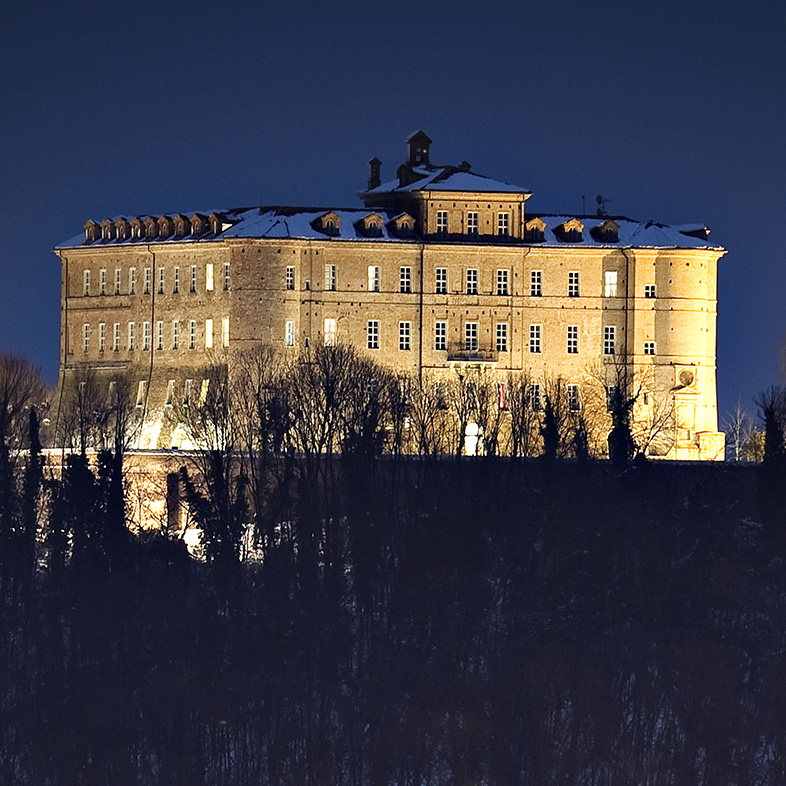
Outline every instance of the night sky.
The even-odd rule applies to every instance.
[[[439,164],[469,160],[475,171],[531,189],[530,211],[578,213],[593,210],[597,193],[607,197],[609,213],[670,223],[705,222],[729,253],[720,261],[718,344],[719,412],[721,422],[739,397],[751,410],[754,393],[781,380],[779,356],[786,329],[784,271],[785,169],[786,4],[773,2],[539,2],[434,3],[302,2],[173,3],[37,2],[6,4],[0,36],[0,204],[3,228],[0,238],[0,352],[23,354],[41,365],[49,382],[56,382],[59,345],[59,263],[51,247],[80,232],[87,218],[271,204],[360,206],[355,194],[366,185],[368,159],[376,155],[383,161],[382,179],[391,178],[405,154],[404,137],[420,127],[433,138],[432,160]]]

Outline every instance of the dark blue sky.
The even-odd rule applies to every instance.
[[[241,2],[223,5],[196,0],[183,4],[79,2],[60,4],[31,1],[6,7],[0,37],[0,271],[0,351],[24,354],[42,366],[49,381],[56,380],[59,334],[59,265],[50,248],[80,231],[85,220],[118,214],[218,208],[266,203],[352,206],[367,177],[366,161],[376,154],[383,160],[383,177],[390,177],[404,156],[404,136],[421,127],[434,139],[431,158],[443,164],[468,159],[477,171],[530,188],[533,211],[581,212],[583,193],[589,210],[597,193],[608,197],[610,213],[674,223],[704,221],[713,229],[711,239],[729,249],[720,263],[718,345],[720,415],[780,378],[778,357],[785,330],[783,240],[785,162],[786,3],[646,2],[511,1],[403,4],[355,2]]]

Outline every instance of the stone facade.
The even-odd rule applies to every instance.
[[[168,449],[184,441],[162,415],[175,397],[199,396],[207,365],[232,361],[234,353],[263,342],[290,352],[317,342],[349,342],[399,371],[441,378],[466,365],[490,368],[503,380],[507,374],[526,371],[535,379],[557,376],[576,383],[620,365],[650,380],[650,387],[674,401],[674,433],[669,459],[722,458],[724,436],[717,431],[715,335],[717,262],[725,250],[708,243],[704,226],[671,227],[616,217],[524,214],[529,191],[475,174],[466,162],[452,168],[430,164],[430,140],[422,132],[410,137],[407,161],[399,167],[396,180],[381,184],[379,160],[373,159],[363,208],[318,210],[281,207],[223,210],[208,214],[123,217],[85,224],[85,233],[56,248],[62,264],[61,390],[80,370],[91,369],[107,380],[119,370],[128,370],[137,382],[133,392],[144,420],[139,449]]]

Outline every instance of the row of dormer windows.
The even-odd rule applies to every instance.
[[[119,352],[124,349],[130,352],[138,351],[165,350],[229,348],[230,328],[229,317],[223,317],[219,320],[209,319],[204,320],[204,328],[195,320],[174,320],[170,323],[160,320],[153,323],[149,321],[136,322],[131,320],[125,324],[118,322],[111,323],[100,322],[95,326],[89,323],[82,324],[82,354],[90,354],[93,345],[100,354],[108,351]]]
[[[127,272],[127,289],[123,289],[124,279],[122,268],[115,268],[110,280],[110,271],[105,268],[99,269],[97,282],[93,282],[93,271],[84,268],[82,275],[82,294],[86,297],[96,294],[101,296],[126,294],[131,295],[141,294],[146,295],[152,294],[155,286],[155,294],[165,294],[169,292],[176,294],[182,291],[196,292],[198,285],[198,265],[184,267],[181,277],[181,266],[173,266],[169,275],[165,266],[158,266],[155,271],[155,284],[153,267],[140,268],[130,267]],[[213,291],[217,288],[227,291],[230,289],[230,263],[223,263],[223,269],[218,272],[221,278],[217,280],[214,262],[207,262],[204,268],[204,291]]]
[[[144,218],[136,217],[129,220],[123,217],[114,220],[106,219],[100,223],[90,220],[85,223],[85,242],[140,240],[193,237],[199,237],[208,233],[217,235],[231,226],[221,214],[213,213],[208,216],[195,213],[190,217],[180,214],[156,217],[149,216]]]

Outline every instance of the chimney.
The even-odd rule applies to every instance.
[[[370,171],[367,190],[375,189],[381,185],[381,162],[376,156],[369,161],[369,167]]]

